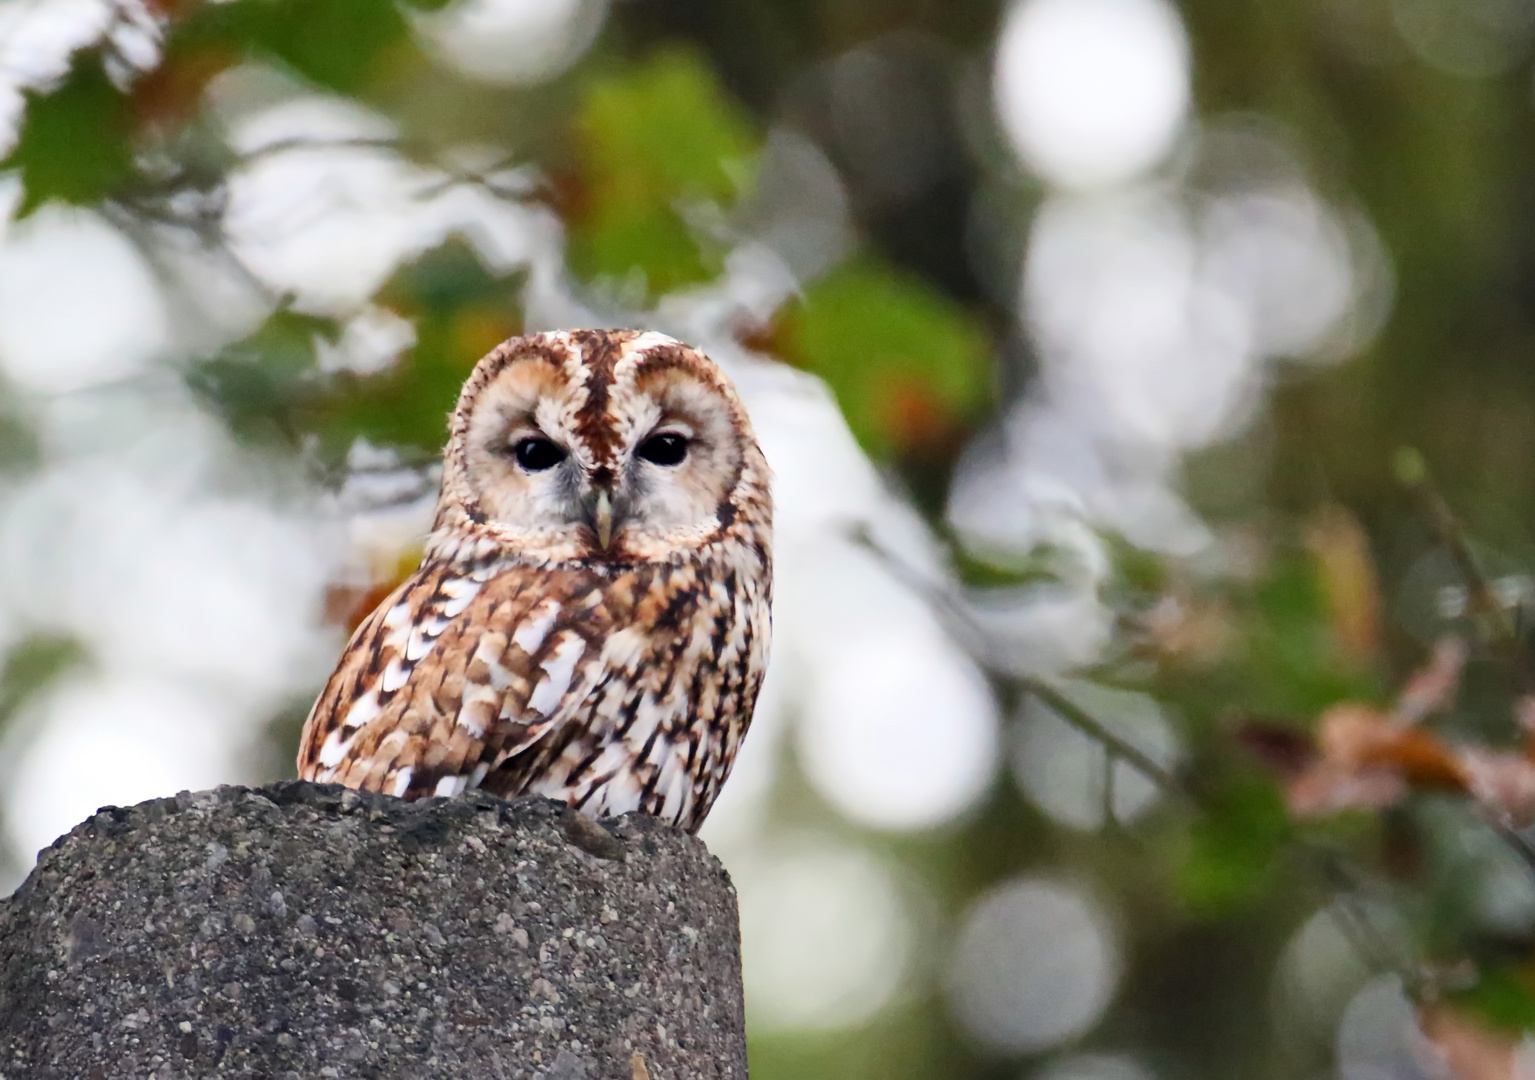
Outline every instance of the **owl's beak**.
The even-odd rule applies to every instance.
[[[606,550],[611,543],[613,519],[612,497],[606,488],[598,488],[595,493],[593,512],[594,527],[601,547]]]

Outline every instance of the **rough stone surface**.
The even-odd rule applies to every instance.
[[[728,876],[699,840],[638,815],[598,827],[545,800],[500,801],[485,795],[412,803],[325,786],[288,782],[261,789],[226,788],[100,812],[47,850],[24,885],[0,906],[0,1078],[215,1077],[219,1076],[561,1080],[746,1080],[736,901]]]

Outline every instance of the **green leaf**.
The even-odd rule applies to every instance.
[[[1492,1027],[1508,1031],[1535,1031],[1535,978],[1526,967],[1499,967],[1482,970],[1474,987],[1447,995],[1451,1003],[1467,1010]]]
[[[907,276],[865,257],[842,265],[808,287],[802,299],[786,312],[779,346],[789,360],[821,376],[832,389],[857,439],[873,455],[883,458],[937,451],[951,445],[990,400],[992,345],[978,317],[916,277]]]
[[[127,98],[109,81],[96,52],[81,52],[64,81],[51,91],[26,93],[25,115],[16,147],[0,168],[19,168],[25,192],[17,216],[26,217],[49,200],[57,200],[76,205],[94,205],[110,195],[132,174],[131,140],[132,116]]]
[[[258,40],[264,48],[315,83],[344,93],[355,93],[365,88],[378,72],[387,50],[407,40],[407,27],[401,12],[391,0],[258,0],[242,0],[246,3],[266,3],[270,9]]]
[[[11,649],[0,672],[0,732],[12,720],[25,704],[67,672],[85,661],[85,649],[74,638],[52,635],[35,635],[24,639]]]
[[[1009,587],[1037,584],[1053,584],[1061,581],[1059,570],[1061,555],[1060,549],[1047,545],[1038,545],[1023,553],[975,552],[956,545],[951,554],[955,570],[967,585],[984,588]]]
[[[235,0],[206,4],[175,24],[167,48],[172,56],[225,53],[234,56],[253,55],[281,62],[296,74],[322,87],[351,95],[366,89],[378,76],[395,50],[410,43],[406,20],[393,0]]]
[[[717,253],[708,251],[678,211],[690,204],[727,203],[736,198],[758,141],[750,122],[722,88],[705,62],[690,52],[669,51],[630,71],[598,79],[587,87],[574,128],[580,157],[576,208],[571,217],[571,266],[581,277],[626,277],[642,271],[649,293],[658,294],[708,278],[718,271]]]
[[[1206,812],[1190,828],[1188,855],[1177,878],[1180,892],[1187,906],[1196,914],[1208,917],[1221,916],[1260,897],[1271,882],[1283,844],[1291,835],[1292,827],[1276,786],[1254,779],[1236,782],[1207,803]]]
[[[650,208],[684,197],[726,199],[737,193],[737,179],[758,143],[750,122],[727,95],[704,60],[692,52],[670,51],[659,54],[631,72],[596,80],[586,92],[577,122],[588,178],[604,185],[600,195],[605,203]]]

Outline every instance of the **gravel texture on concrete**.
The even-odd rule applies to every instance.
[[[0,1078],[181,1078],[213,1076],[569,1080],[747,1080],[736,899],[727,874],[699,840],[645,817],[630,816],[598,826],[545,799],[506,802],[479,793],[414,803],[304,782],[256,789],[226,788],[101,811],[44,852],[26,884],[0,906]]]

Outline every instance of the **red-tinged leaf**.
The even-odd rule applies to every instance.
[[[1471,794],[1499,823],[1515,828],[1523,828],[1535,822],[1535,764],[1521,754],[1494,753],[1473,749],[1467,749],[1460,752],[1460,762]]]
[[[801,298],[784,310],[778,341],[785,359],[822,377],[832,389],[855,436],[875,457],[919,460],[948,453],[987,403],[991,394],[992,347],[985,327],[977,315],[921,280],[868,257],[845,263],[807,287]]]
[[[422,546],[414,543],[394,553],[394,562],[369,567],[373,579],[367,586],[349,585],[331,585],[324,593],[323,617],[326,622],[343,627],[350,634],[421,564]]]
[[[186,124],[201,106],[203,91],[214,77],[239,61],[239,54],[230,47],[210,47],[169,53],[159,67],[147,73],[135,83],[131,95],[132,105],[141,123],[161,129],[174,129]]]
[[[1237,725],[1235,736],[1237,742],[1270,768],[1291,781],[1303,773],[1318,760],[1320,752],[1315,740],[1310,733],[1282,721],[1257,718],[1246,718]]]
[[[1319,724],[1320,758],[1287,786],[1286,800],[1292,814],[1299,816],[1327,815],[1352,807],[1382,808],[1397,803],[1413,787],[1466,790],[1466,777],[1456,753],[1433,734],[1398,721],[1394,716],[1363,705],[1343,704],[1326,711]]]
[[[1523,695],[1515,702],[1514,709],[1516,720],[1525,737],[1525,758],[1535,761],[1535,695]]]
[[[1448,1005],[1436,1004],[1418,1009],[1420,1029],[1427,1038],[1427,1045],[1418,1048],[1424,1065],[1436,1075],[1448,1074],[1458,1080],[1517,1080],[1515,1068],[1519,1041],[1508,1033],[1490,1028],[1471,1015]]]
[[[1429,663],[1413,675],[1400,697],[1395,711],[1397,718],[1406,723],[1416,723],[1428,716],[1447,710],[1452,706],[1459,688],[1460,679],[1468,654],[1466,645],[1459,637],[1443,637],[1436,643]]]

